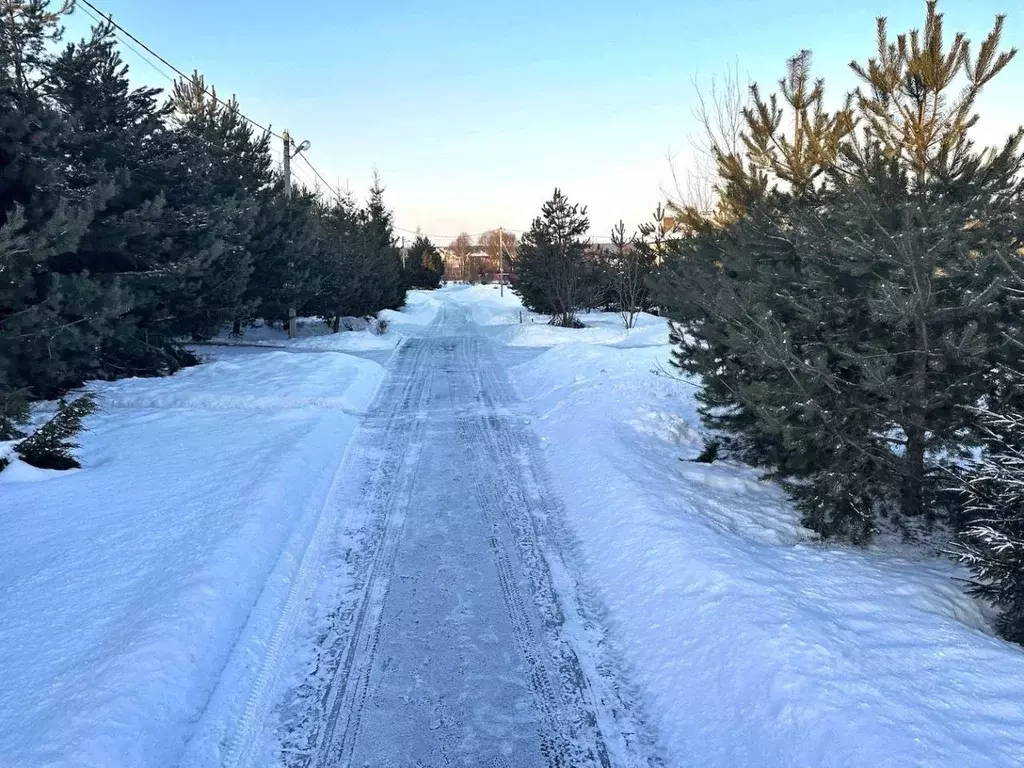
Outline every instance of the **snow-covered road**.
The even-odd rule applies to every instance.
[[[458,304],[444,304],[435,321],[397,349],[374,405],[353,437],[340,481],[343,524],[329,547],[307,632],[300,630],[282,670],[286,681],[265,719],[251,706],[232,738],[226,762],[304,766],[628,766],[657,764],[616,660],[609,655],[592,597],[580,582],[574,548],[531,432],[509,407],[515,399],[491,347]]]
[[[693,463],[704,443],[692,383],[665,374],[671,350],[664,321],[645,314],[631,331],[613,313],[588,313],[585,329],[556,329],[493,286],[450,286],[435,292],[412,291],[402,312],[385,312],[389,333],[332,333],[313,320],[294,341],[277,329],[250,328],[246,348],[205,348],[206,363],[165,378],[90,383],[101,405],[80,437],[82,470],[55,473],[16,463],[0,474],[0,763],[21,768],[314,768],[325,766],[675,766],[1016,768],[1024,763],[1024,654],[989,633],[984,606],[963,592],[964,571],[921,545],[882,541],[865,551],[812,540],[780,489],[737,462]]]

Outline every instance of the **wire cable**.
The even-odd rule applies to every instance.
[[[143,55],[132,43],[140,47],[179,76],[187,80],[191,77],[114,20],[111,14],[104,12],[88,0],[79,0],[85,12],[96,21],[100,22],[96,15],[126,37],[122,42],[165,78],[172,82],[174,78],[158,68],[154,63]],[[203,92],[220,105],[235,112],[242,119],[271,136],[287,141],[284,135],[276,132],[240,111],[236,103],[225,102],[210,89],[204,87]],[[316,177],[339,201],[343,196],[319,171],[303,152],[295,156],[303,160]],[[438,239],[455,239],[460,235],[449,235],[422,233],[406,228],[394,226],[395,230],[411,234],[419,234]],[[505,229],[508,233],[525,234],[525,230]],[[481,232],[469,236],[476,239],[487,232]]]
[[[343,196],[338,190],[333,187],[313,165],[310,160],[306,157],[305,153],[300,153],[297,157],[303,161],[326,188],[333,194],[336,199],[340,200]]]
[[[138,58],[149,66],[156,72],[164,78],[173,83],[174,79],[167,72],[156,65],[151,59],[147,57],[136,47],[131,42],[118,34],[119,41],[136,54]],[[107,23],[102,17],[95,14],[88,7],[82,6],[79,8],[87,15],[100,25]]]
[[[112,19],[112,15],[105,13],[94,5],[88,0],[79,0],[82,4],[101,16],[108,23],[180,76],[187,80],[191,77],[152,49],[141,40]],[[237,104],[232,104],[221,99],[209,89],[204,88],[204,93],[209,96],[222,106],[237,112],[238,116],[245,120],[254,126],[279,139],[285,140],[285,137],[244,114],[238,108]]]
[[[98,24],[109,24],[114,29],[117,40],[135,54],[138,58],[171,83],[175,83],[175,78],[162,69],[131,42],[135,38],[109,18],[102,18],[102,12],[95,8],[92,4],[82,0],[83,5],[75,6]],[[216,153],[221,159],[229,156],[228,150],[212,142],[196,130],[183,123],[179,123],[177,127]],[[241,113],[236,107],[232,107],[217,99],[219,103],[234,111],[242,118],[255,127],[263,131],[270,136],[283,137]],[[274,143],[268,143],[268,149],[271,155],[272,162],[280,168],[283,167],[283,150]],[[100,82],[99,88],[114,96],[114,91]],[[172,65],[168,64],[176,72],[181,75],[181,71]],[[156,53],[152,54],[162,61],[166,61]],[[213,98],[217,98],[207,91],[205,92]],[[96,14],[89,10],[91,8],[95,9]],[[125,34],[117,34],[118,29]],[[54,60],[50,65],[57,65]],[[143,44],[147,51],[151,50]],[[132,39],[126,39],[126,35]],[[137,168],[132,172],[138,172]]]

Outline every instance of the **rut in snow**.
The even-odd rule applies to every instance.
[[[301,682],[283,696],[263,756],[290,768],[338,766],[647,766],[661,764],[607,644],[591,595],[579,583],[572,541],[563,524],[561,507],[552,493],[535,440],[512,407],[515,401],[489,345],[458,308],[448,305],[424,336],[407,340],[396,353],[375,404],[353,439],[350,455],[365,457],[344,499],[344,519],[321,578],[336,590],[321,590],[319,601],[329,603],[295,657],[306,662]]]

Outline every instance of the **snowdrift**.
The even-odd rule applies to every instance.
[[[537,324],[519,328],[510,343],[553,347],[513,369],[513,378],[528,406],[591,573],[602,592],[616,636],[642,690],[673,766],[1020,766],[1024,759],[1024,651],[987,634],[982,606],[962,592],[966,573],[943,559],[912,552],[864,551],[814,543],[781,493],[748,468],[721,462],[711,465],[692,463],[703,445],[692,383],[668,377],[668,345],[631,347],[602,321],[595,325],[611,344],[596,341],[598,330],[565,330]],[[654,326],[645,318],[641,334]]]
[[[0,474],[0,703],[0,765],[174,766],[258,599],[271,610],[307,540],[359,412],[369,404],[384,370],[378,363],[338,353],[308,354],[270,351],[218,350],[214,361],[166,379],[134,379],[94,385],[99,407],[80,439],[82,470],[57,473],[13,465]]]

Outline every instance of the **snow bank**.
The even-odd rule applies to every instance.
[[[174,766],[244,628],[253,624],[256,604],[272,606],[287,585],[320,512],[359,411],[365,408],[384,371],[378,364],[346,355],[220,350],[216,361],[165,379],[138,379],[95,385],[100,407],[81,437],[81,471],[38,474],[12,466],[0,476],[0,698],[0,764],[14,766]]]
[[[312,406],[358,412],[364,410],[372,398],[380,379],[381,366],[375,362],[339,353],[305,354],[270,350],[256,354],[230,354],[226,349],[215,361],[182,370],[175,376],[161,380],[132,378],[95,386],[101,409],[114,407],[151,408],[279,409]]]
[[[443,303],[436,295],[434,291],[418,290],[410,290],[407,295],[406,304],[400,311],[388,310],[382,311],[379,315],[401,331],[403,326],[410,327],[427,325],[433,321]]]
[[[580,329],[564,328],[547,324],[546,318],[531,315],[527,322],[507,328],[500,339],[511,346],[552,346],[564,344],[588,344],[611,345],[622,347],[640,347],[667,344],[668,333],[667,324],[663,319],[647,315],[639,315],[637,328],[625,329],[620,317],[613,313],[594,313],[579,316],[585,327]]]
[[[357,352],[395,349],[404,335],[432,322],[442,303],[431,291],[413,290],[408,293],[406,306],[399,310],[384,310],[377,314],[389,322],[389,331],[379,335],[365,318],[347,317],[342,319],[342,330],[335,334],[324,320],[313,317],[301,317],[297,319],[297,337],[291,340],[284,329],[259,322],[244,329],[241,338],[232,337],[227,327],[215,340],[218,345],[235,346],[267,346],[298,350]]]
[[[776,487],[759,481],[751,469],[723,463],[708,466],[685,461],[698,455],[702,444],[691,384],[667,377],[669,347],[602,346],[592,343],[563,343],[512,369],[513,379],[527,402],[590,570],[605,599],[616,636],[641,688],[648,691],[650,712],[668,751],[668,766],[1021,766],[1024,760],[1024,652],[985,633],[981,608],[961,591],[964,572],[942,560],[811,544],[798,526],[797,516]],[[522,335],[533,343],[563,335],[562,329],[529,330]],[[586,330],[563,332],[586,341]]]
[[[502,298],[498,285],[449,285],[439,293],[440,299],[465,306],[475,324],[489,328],[494,338],[510,346],[529,347],[545,347],[576,343],[639,347],[668,344],[668,328],[665,320],[646,313],[638,314],[635,328],[625,330],[621,316],[616,313],[595,311],[578,315],[585,328],[573,329],[549,325],[547,316],[536,314],[524,309],[519,298],[507,287]]]

